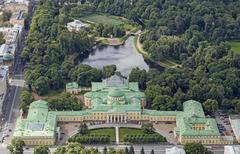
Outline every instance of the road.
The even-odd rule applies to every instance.
[[[144,150],[146,154],[150,154],[151,150],[154,149],[155,154],[165,154],[166,147],[167,148],[171,148],[173,146],[171,145],[135,145],[133,146],[136,154],[140,154],[142,147],[144,147]],[[211,149],[214,153],[215,154],[224,154],[224,150],[223,147],[216,147]],[[112,146],[107,146],[107,148],[112,147],[116,149],[123,149],[124,151],[125,147],[131,148],[130,147],[129,145],[110,145]],[[104,145],[97,145],[95,146],[93,145],[89,146],[85,146],[85,147],[90,148],[96,148],[100,151],[102,152]],[[34,149],[33,148],[29,148],[24,150],[24,154],[33,154]],[[56,148],[54,147],[55,148],[50,148],[50,152],[52,153],[54,152]],[[178,146],[181,147],[183,146]]]
[[[10,143],[12,135],[12,132],[14,129],[16,119],[19,113],[19,109],[18,109],[20,93],[24,85],[23,74],[23,70],[24,66],[21,64],[20,59],[20,55],[24,46],[23,44],[24,43],[20,43],[19,50],[16,51],[14,66],[13,71],[12,79],[8,80],[10,81],[8,91],[5,102],[4,101],[2,112],[3,110],[3,114],[1,116],[1,121],[5,126],[7,125],[6,129],[2,131],[4,132],[3,133],[7,135],[9,137],[5,137],[3,141],[4,142],[0,144],[0,153],[3,154],[8,153],[7,149],[6,148],[7,144]],[[23,40],[21,41],[24,42],[24,39]],[[23,38],[24,38],[24,36],[23,34]]]

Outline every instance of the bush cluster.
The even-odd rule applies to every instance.
[[[156,134],[136,134],[134,135],[125,135],[124,138],[124,142],[135,143],[161,143],[166,142],[165,136],[164,138],[163,136]]]
[[[88,144],[103,143],[110,143],[111,139],[110,141],[110,136],[108,135],[104,135],[100,134],[96,135],[97,134],[89,135],[82,135],[78,134],[76,135],[75,135],[67,140],[69,141],[67,142],[75,142]]]

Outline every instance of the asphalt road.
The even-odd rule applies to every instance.
[[[24,85],[23,76],[23,70],[24,66],[21,63],[19,58],[22,51],[24,45],[22,42],[18,51],[16,51],[16,53],[13,71],[12,79],[8,80],[10,81],[9,84],[8,92],[6,96],[5,102],[4,102],[2,111],[3,113],[0,118],[1,122],[1,124],[6,125],[7,123],[7,126],[5,130],[3,130],[7,137],[4,137],[4,142],[0,144],[0,154],[7,154],[8,152],[8,150],[6,148],[7,144],[10,143],[11,137],[12,137],[12,133],[14,129],[16,119],[19,112],[18,106],[19,104],[19,99],[21,90]],[[24,42],[24,40],[21,41]]]
[[[134,145],[134,149],[136,154],[140,154],[140,152],[143,146],[144,148],[144,150],[146,154],[150,154],[151,150],[154,149],[155,154],[165,154],[166,148],[170,148],[173,146],[171,145]],[[215,154],[224,154],[224,148],[222,147],[215,147],[211,149],[214,153]],[[127,146],[129,150],[130,146],[129,145],[113,145],[111,146],[106,146],[109,147],[107,148],[112,147],[116,149],[122,149],[124,150],[126,146]],[[102,151],[104,147],[104,145],[95,145],[97,146],[91,145],[93,146],[85,146],[88,148],[96,148],[100,151],[102,152]],[[24,150],[24,154],[33,154],[34,149],[33,148],[29,148]],[[56,148],[50,148],[50,151],[51,153],[55,151]],[[181,147],[180,145],[179,147]]]

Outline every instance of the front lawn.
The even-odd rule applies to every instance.
[[[91,129],[87,134],[83,135],[82,136],[79,132],[68,139],[68,142],[76,142],[84,144],[108,144],[115,143],[115,129],[113,128],[101,128],[97,129]]]
[[[137,142],[137,143],[144,143],[162,142],[166,142],[166,139],[164,137],[157,133],[153,133],[149,134],[144,132],[142,129],[130,128],[120,128],[119,130],[119,134],[120,142],[127,142],[124,140],[128,139],[126,140],[131,140],[131,138],[136,139],[140,139]],[[136,143],[136,142],[137,141],[131,141],[134,143]]]
[[[116,141],[115,132],[115,128],[101,128],[97,129],[92,129],[88,131],[90,131],[90,135],[106,135],[110,136],[111,142],[115,142]]]

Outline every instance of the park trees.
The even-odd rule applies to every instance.
[[[2,32],[0,32],[0,45],[4,44],[5,42],[4,36]]]
[[[61,146],[58,146],[54,152],[54,154],[62,154],[66,152],[66,148]]]
[[[137,82],[139,83],[139,87],[142,89],[145,89],[146,87],[147,78],[147,74],[145,70],[141,70],[137,67],[138,68],[133,68],[130,73],[129,76],[129,81],[132,82]]]
[[[21,90],[20,101],[20,110],[21,108],[23,112],[26,112],[28,108],[28,107],[34,100],[33,96],[32,96],[31,92],[27,91],[28,90],[23,90],[22,92]]]
[[[49,152],[49,150],[47,146],[42,146],[44,145],[36,147],[34,149],[34,154],[48,154]]]
[[[212,154],[212,152],[207,150],[201,143],[188,143],[184,145],[184,149],[186,152],[186,154],[204,154],[202,153],[207,154]]]
[[[12,138],[11,144],[8,145],[7,148],[10,152],[12,154],[23,154],[23,147],[25,144],[23,140],[19,138],[14,138],[13,140]]]
[[[203,104],[204,109],[207,111],[212,112],[216,112],[218,109],[218,102],[215,100],[211,99],[207,99]]]
[[[64,93],[60,95],[59,98],[49,99],[48,101],[48,105],[50,110],[56,110],[60,111],[67,110],[72,110],[76,111],[78,110],[82,110],[82,105],[75,96],[72,95],[68,93]]]
[[[143,125],[142,123],[141,129],[142,129],[144,133],[150,134],[153,133],[154,130],[153,125],[152,123],[144,123]]]
[[[88,125],[87,127],[86,123],[80,123],[79,130],[78,129],[79,134],[84,135],[88,134],[89,130],[88,129]]]
[[[103,67],[103,76],[104,78],[108,78],[115,74],[115,73],[117,69],[116,65],[107,65]]]

